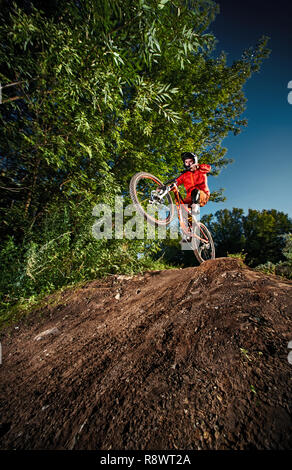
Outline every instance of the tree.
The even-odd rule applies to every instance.
[[[207,222],[212,233],[216,247],[216,256],[227,256],[227,254],[245,252],[246,256],[245,260],[248,265],[253,267],[267,262],[276,263],[284,259],[283,250],[285,239],[284,235],[292,231],[292,220],[284,213],[274,209],[261,211],[249,209],[248,214],[244,216],[244,211],[233,207],[232,212],[226,209],[215,212],[215,215],[211,214],[202,218],[202,222]]]
[[[17,0],[12,3],[5,0],[0,11],[0,81],[3,86],[18,83],[13,87],[3,89],[3,103],[0,107],[0,184],[1,190],[0,203],[2,259],[17,259],[17,273],[7,264],[0,285],[11,286],[12,298],[55,288],[70,282],[124,269],[136,270],[151,265],[151,259],[139,255],[157,250],[157,242],[119,240],[97,241],[90,238],[92,208],[99,202],[114,203],[115,194],[123,194],[127,202],[129,180],[139,170],[149,171],[162,179],[168,179],[181,171],[179,154],[183,150],[198,151],[202,162],[212,164],[212,174],[217,175],[230,161],[225,157],[226,149],[220,145],[229,132],[238,133],[247,122],[241,117],[246,101],[242,90],[244,85],[268,55],[267,38],[262,38],[254,48],[245,51],[239,60],[228,66],[224,54],[214,59],[215,37],[207,30],[218,12],[218,5],[210,0],[65,0]],[[211,200],[223,200],[222,190],[211,194]]]
[[[263,264],[258,265],[256,268],[258,271],[270,274],[274,274],[285,277],[292,280],[292,233],[287,233],[282,236],[283,247],[282,252],[284,261],[280,261],[277,263],[273,263],[269,261]]]
[[[256,266],[264,263],[267,261],[274,263],[278,262],[284,259],[283,254],[284,241],[283,236],[284,235],[292,230],[292,222],[288,215],[274,209],[259,211],[249,209],[248,214],[243,220],[243,227],[246,239],[245,251],[248,253],[246,260],[250,266]]]
[[[204,217],[203,216],[202,221],[207,223],[210,228],[216,247],[216,257],[227,256],[228,253],[240,253],[245,247],[246,240],[243,228],[243,216],[244,212],[243,209],[233,208],[232,211],[226,209],[218,211],[215,214],[216,221],[212,219],[214,215],[210,214],[208,223]]]
[[[227,67],[224,54],[215,59],[211,57],[215,39],[207,30],[218,11],[218,6],[210,0],[189,1],[115,0],[58,1],[55,10],[39,1],[18,1],[1,12],[0,36],[2,47],[0,63],[0,79],[2,83],[21,82],[14,90],[23,99],[2,104],[0,119],[2,127],[0,142],[2,190],[1,211],[5,221],[4,235],[13,233],[20,237],[33,224],[40,223],[46,209],[55,200],[77,203],[84,199],[89,201],[108,198],[109,193],[125,192],[132,174],[138,170],[148,170],[164,178],[179,172],[178,157],[181,150],[198,150],[202,162],[213,164],[213,174],[217,174],[230,161],[224,157],[226,150],[221,147],[221,141],[230,132],[238,133],[246,121],[239,119],[246,102],[241,88],[268,54],[264,37],[253,50],[245,51],[241,59]],[[222,199],[222,195],[214,194],[215,199]]]

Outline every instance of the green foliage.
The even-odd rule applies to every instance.
[[[268,261],[264,264],[259,265],[254,269],[257,271],[267,274],[275,274],[276,265],[275,264],[270,262],[271,261]]]
[[[292,233],[288,233],[283,236],[283,237],[285,245],[284,246],[283,250],[283,254],[286,259],[289,263],[292,263]]]
[[[266,261],[267,260],[275,263],[283,259],[283,251],[284,242],[283,235],[292,230],[292,222],[288,215],[275,210],[268,210],[258,211],[250,209],[247,217],[244,217],[243,222],[243,228],[246,239],[245,249],[248,254],[247,260],[250,266],[255,266]]]
[[[13,305],[21,306],[34,299],[41,298],[45,295],[67,286],[88,280],[102,277],[111,274],[123,273],[132,274],[154,269],[164,269],[170,267],[161,260],[154,261],[151,255],[155,254],[158,248],[158,242],[154,240],[146,244],[144,240],[124,240],[106,239],[96,240],[92,234],[92,227],[94,220],[91,213],[85,205],[79,207],[78,213],[74,212],[74,219],[68,207],[52,206],[45,216],[44,223],[40,229],[27,234],[22,244],[16,244],[12,237],[4,242],[0,251],[0,262],[3,268],[0,273],[0,310],[4,319]]]
[[[43,209],[54,200],[74,201],[87,198],[89,202],[97,195],[103,200],[109,192],[120,193],[127,188],[130,176],[138,170],[150,171],[163,178],[178,173],[178,158],[181,150],[197,150],[201,155],[201,161],[212,164],[214,175],[230,162],[224,156],[227,150],[221,147],[221,141],[230,132],[237,133],[247,123],[239,118],[245,107],[245,100],[242,90],[244,84],[268,54],[265,39],[229,67],[223,54],[216,59],[210,57],[216,39],[207,30],[219,9],[215,3],[207,0],[166,2],[121,0],[88,0],[84,2],[64,1],[55,2],[55,10],[43,2],[29,2],[26,9],[20,1],[6,7],[1,13],[0,37],[2,48],[0,63],[0,79],[3,85],[17,81],[21,83],[12,89],[22,100],[7,102],[1,107],[0,122],[3,127],[0,136],[0,153],[4,158],[1,168],[1,185],[5,191],[0,202],[0,210],[5,221],[4,235],[13,233],[20,238],[31,223],[40,223]],[[217,191],[211,198],[216,201],[223,198]],[[34,8],[34,4],[41,5],[42,11]]]
[[[275,274],[286,278],[291,280],[292,278],[292,266],[291,262],[280,262],[276,264],[275,269]]]
[[[242,263],[240,264],[245,264],[245,261],[247,254],[242,251],[243,252],[237,253],[228,253],[227,256],[228,257],[236,259]]]
[[[227,257],[229,257],[242,260],[244,262],[246,257],[246,253],[242,252],[238,253],[230,254],[228,252]]]
[[[292,233],[288,233],[283,236],[284,246],[282,250],[283,255],[286,261],[281,261],[275,264],[270,262],[265,263],[260,265],[256,267],[256,270],[269,274],[274,274],[282,276],[288,279],[292,279]]]
[[[283,250],[286,238],[283,236],[292,230],[292,222],[288,215],[274,209],[259,211],[249,209],[248,214],[245,216],[242,209],[233,208],[232,211],[226,209],[218,211],[213,215],[211,214],[201,219],[207,223],[213,236],[216,247],[216,257],[226,256],[230,253],[245,253],[245,261],[249,266],[254,267],[267,262],[276,263],[285,259],[285,253]],[[287,256],[291,255],[288,247]]]
[[[245,235],[243,229],[243,217],[244,211],[241,209],[233,208],[232,211],[225,209],[216,212],[214,217],[211,213],[206,221],[206,217],[202,217],[202,222],[207,224],[211,231],[216,247],[216,257],[226,256],[229,253],[241,253],[245,247],[246,240],[245,239]]]
[[[209,28],[218,11],[216,3],[209,0],[160,0],[103,0],[67,1],[18,0],[12,3],[5,0],[0,12],[0,81],[3,86],[17,82],[16,86],[3,89],[3,103],[0,107],[0,173],[1,261],[3,268],[0,275],[1,301],[5,308],[18,299],[49,292],[68,284],[114,272],[133,272],[158,265],[149,256],[158,249],[156,241],[145,246],[141,240],[127,241],[123,240],[97,241],[91,237],[91,210],[96,203],[103,202],[113,206],[115,194],[127,196],[130,177],[139,170],[149,171],[164,180],[181,172],[179,155],[182,150],[198,151],[202,161],[211,164],[214,176],[230,162],[221,143],[230,131],[236,135],[247,123],[240,117],[245,108],[244,85],[268,55],[267,38],[263,38],[252,49],[245,51],[240,59],[228,67],[224,53],[214,59],[215,39]],[[222,200],[222,190],[211,194],[212,201]]]

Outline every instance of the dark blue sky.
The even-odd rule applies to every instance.
[[[234,207],[243,208],[246,214],[249,208],[259,210],[272,208],[287,213],[292,217],[292,105],[288,103],[288,84],[292,79],[292,2],[278,0],[270,3],[263,0],[247,0],[243,1],[217,0],[221,11],[210,28],[218,40],[217,49],[218,55],[221,50],[226,51],[229,66],[234,60],[239,59],[243,50],[255,44],[262,35],[270,36],[268,46],[271,51],[269,58],[264,60],[261,70],[250,78],[243,89],[248,100],[246,112],[241,116],[248,118],[248,126],[237,136],[230,135],[223,142],[223,146],[228,148],[227,157],[234,159],[234,163],[225,168],[218,177],[209,177],[210,191],[224,186],[227,200],[221,204],[210,203],[202,210],[201,215],[225,208],[230,209]]]

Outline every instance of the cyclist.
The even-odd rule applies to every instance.
[[[207,174],[210,170],[211,166],[207,164],[199,164],[197,155],[190,152],[183,152],[181,155],[185,169],[185,170],[176,180],[177,186],[183,184],[187,192],[186,198],[184,199],[184,203],[192,207],[192,214],[198,214],[201,206],[205,206],[209,199],[210,193],[207,181]],[[190,242],[192,238],[183,236],[182,242]],[[188,219],[189,224],[192,224],[192,216],[189,214]]]
[[[209,201],[210,193],[207,181],[207,173],[211,170],[211,166],[207,164],[199,164],[197,155],[193,153],[189,152],[183,152],[181,155],[184,164],[185,170],[176,180],[176,184],[179,185],[183,184],[187,192],[186,198],[184,200],[184,204],[192,205],[197,204],[202,207]]]

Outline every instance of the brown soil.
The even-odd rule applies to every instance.
[[[236,259],[220,258],[195,268],[150,272],[142,276],[111,276],[62,293],[54,306],[50,296],[46,306],[2,334],[2,355],[0,397],[0,423],[1,449],[165,450],[216,449],[292,449],[291,365],[288,361],[288,343],[292,338],[292,282],[259,273],[242,266]],[[36,335],[54,327],[53,333],[37,340]]]

